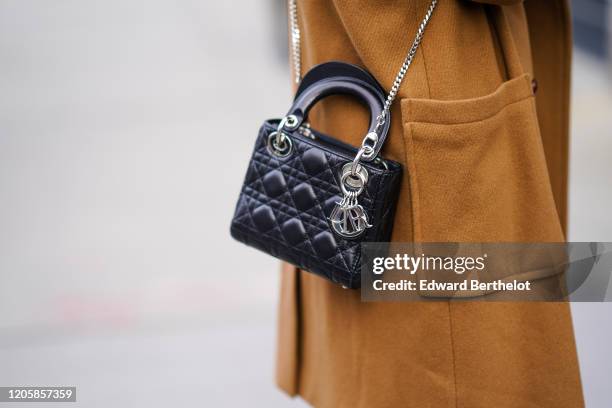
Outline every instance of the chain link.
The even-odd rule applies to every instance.
[[[432,0],[425,16],[421,22],[411,47],[394,81],[391,89],[386,99],[383,110],[380,115],[378,115],[377,119],[376,132],[385,122],[386,118],[389,114],[390,108],[397,95],[402,82],[411,64],[422,39],[425,29],[437,4],[437,0]]]
[[[300,45],[301,36],[298,23],[297,10],[297,0],[288,0],[289,20],[291,39],[291,48],[295,83],[299,84],[301,77],[301,43]]]

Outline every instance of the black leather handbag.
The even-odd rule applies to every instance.
[[[387,241],[390,236],[401,174],[400,163],[381,159],[378,154],[388,134],[389,124],[388,118],[376,133],[377,119],[384,109],[385,94],[373,77],[361,68],[341,62],[328,62],[315,67],[304,76],[291,108],[283,120],[267,120],[260,129],[231,225],[232,236],[240,241],[349,288],[358,288],[360,284],[360,243],[366,241]],[[309,110],[321,98],[334,94],[347,94],[355,96],[369,107],[371,115],[369,135],[361,149],[350,146],[310,128],[306,121]],[[367,142],[375,137],[379,139],[370,146]]]
[[[402,171],[399,163],[383,159],[378,155],[388,135],[390,120],[390,107],[415,54],[437,2],[432,0],[409,51],[387,97],[377,81],[367,72],[356,66],[340,62],[328,62],[312,68],[303,78],[297,91],[291,108],[283,119],[266,121],[260,129],[231,225],[232,236],[242,242],[348,288],[359,288],[361,281],[361,243],[389,241]],[[333,94],[349,94],[361,100],[370,109],[370,126],[361,146],[356,148],[311,129],[307,121],[309,109],[320,99]],[[294,72],[299,83],[300,65],[299,33],[296,4],[293,0],[290,6]]]

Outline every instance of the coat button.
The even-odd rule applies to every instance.
[[[533,94],[536,94],[538,87],[538,83],[536,79],[532,79],[531,84]]]

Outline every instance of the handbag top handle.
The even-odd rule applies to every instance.
[[[339,94],[348,94],[356,97],[368,107],[370,112],[370,122],[368,133],[376,132],[378,126],[378,142],[374,146],[374,152],[370,159],[376,158],[386,139],[390,125],[390,120],[386,121],[381,127],[376,119],[383,113],[385,101],[385,94],[378,82],[366,71],[356,66],[339,62],[328,62],[312,68],[304,77],[300,86],[297,91],[294,101],[286,116],[292,119],[287,127],[293,129],[297,128],[307,119],[308,113],[315,103],[327,96]],[[362,160],[370,161],[363,156]]]

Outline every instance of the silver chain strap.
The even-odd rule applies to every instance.
[[[389,116],[390,108],[398,93],[402,82],[415,56],[422,39],[425,30],[436,6],[438,0],[432,0],[423,19],[420,24],[416,35],[399,71],[394,80],[393,84],[384,104],[383,111],[377,117],[377,123],[374,131],[367,134],[364,138],[361,145],[360,152],[357,156],[351,172],[355,174],[360,157],[370,159],[375,150],[376,143],[378,143],[378,132]],[[295,82],[299,84],[301,77],[301,58],[300,31],[298,23],[298,19],[297,0],[288,0],[289,18],[291,36],[293,69],[295,77]]]
[[[437,0],[432,0],[432,1],[424,17],[419,26],[418,30],[411,47],[395,79],[385,102],[383,111],[377,118],[376,132],[385,122],[386,117],[389,113],[392,104],[396,97],[402,82],[411,64],[422,39],[425,29],[430,19],[437,4]]]
[[[291,45],[292,57],[295,81],[296,85],[300,82],[301,78],[301,51],[300,38],[301,38],[297,15],[297,4],[296,0],[289,0],[288,6],[289,12],[289,21],[291,36]]]

